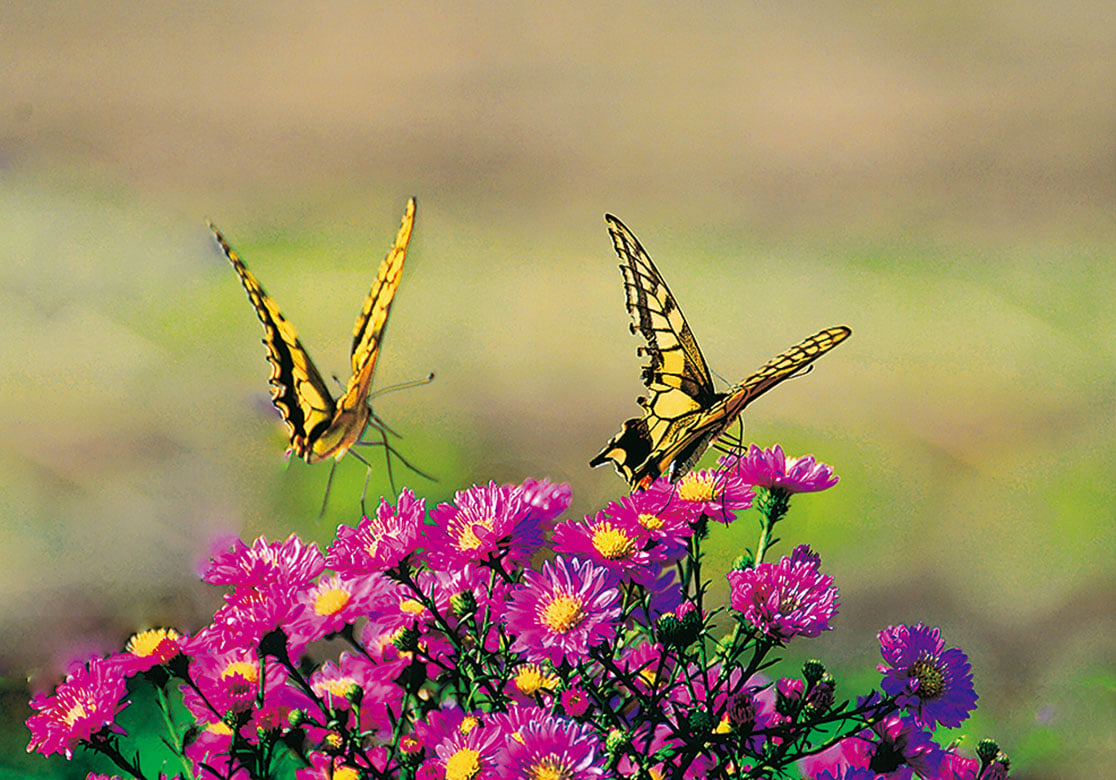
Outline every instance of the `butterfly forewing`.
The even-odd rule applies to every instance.
[[[270,380],[272,401],[287,424],[291,451],[298,457],[305,457],[315,441],[333,422],[335,403],[318,371],[298,338],[296,329],[285,318],[274,301],[213,224],[209,223],[218,243],[237,273],[264,328],[265,333],[263,341],[268,351],[267,357],[271,368]]]
[[[647,344],[639,350],[650,359],[641,375],[650,395],[637,400],[645,412],[642,417],[629,419],[589,465],[596,466],[611,461],[633,489],[644,486],[665,473],[674,481],[686,473],[750,402],[775,385],[797,373],[850,335],[849,328],[837,327],[824,330],[779,355],[727,393],[716,393],[703,355],[681,311],[658,270],[633,234],[616,218],[606,214],[609,231],[621,263],[627,307],[632,318],[632,330],[640,332]]]
[[[413,229],[416,212],[416,201],[412,197],[407,204],[401,225],[391,248],[380,265],[377,277],[372,286],[354,326],[351,360],[353,373],[347,385],[345,393],[338,401],[338,407],[351,408],[366,403],[376,362],[393,299],[399,286],[407,249]]]

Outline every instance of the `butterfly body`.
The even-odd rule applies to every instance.
[[[329,459],[340,460],[361,438],[372,417],[372,411],[368,402],[374,370],[391,305],[400,282],[402,269],[415,218],[416,205],[413,197],[408,202],[396,239],[384,260],[355,324],[351,357],[352,374],[341,397],[334,399],[320,373],[299,340],[296,329],[281,313],[278,306],[212,223],[211,228],[219,245],[237,273],[264,328],[264,343],[268,351],[272,400],[289,429],[289,452],[311,464]]]
[[[638,352],[649,360],[642,370],[642,378],[650,396],[637,398],[644,415],[626,420],[621,429],[591,462],[592,467],[611,461],[633,489],[644,488],[663,474],[675,481],[692,468],[711,444],[736,420],[749,403],[780,382],[796,374],[852,334],[846,326],[824,329],[781,354],[725,393],[716,391],[702,352],[664,279],[634,235],[616,217],[605,215],[621,265],[632,332],[641,334],[647,342]]]

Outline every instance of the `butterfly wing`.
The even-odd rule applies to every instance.
[[[627,307],[632,319],[631,330],[642,335],[647,344],[638,351],[650,361],[642,369],[642,378],[650,396],[637,399],[644,410],[644,416],[627,420],[620,431],[590,463],[594,467],[611,460],[620,474],[634,487],[647,477],[646,467],[657,461],[657,454],[664,445],[679,441],[707,409],[720,398],[713,385],[706,362],[682,312],[661,275],[635,236],[613,215],[605,215],[624,280]]]
[[[289,450],[299,457],[307,457],[319,437],[331,426],[335,412],[335,403],[317,369],[299,340],[295,328],[284,318],[275,302],[213,224],[208,223],[219,245],[237,273],[264,328],[264,343],[268,351],[267,357],[271,367],[270,381],[272,401],[287,425],[290,443]]]
[[[852,333],[848,327],[838,326],[820,331],[777,356],[733,388],[715,403],[692,420],[688,428],[675,437],[662,441],[656,449],[650,453],[640,473],[649,478],[648,482],[665,473],[674,481],[692,468],[712,443],[736,420],[747,405],[779,383],[798,374],[813,362],[845,340]]]

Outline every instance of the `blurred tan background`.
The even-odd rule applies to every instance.
[[[814,330],[843,322],[855,330],[852,340],[748,410],[748,439],[832,462],[843,480],[833,492],[797,500],[777,554],[810,540],[843,591],[837,630],[797,651],[829,662],[848,697],[878,680],[875,633],[890,623],[928,621],[971,656],[981,705],[965,742],[994,735],[1015,759],[1015,777],[1089,777],[1116,758],[1113,690],[1116,427],[1116,16],[1109,2],[780,4],[242,3],[29,3],[0,5],[0,373],[0,671],[7,680],[2,748],[15,766],[26,740],[26,676],[36,690],[55,683],[60,663],[78,649],[113,650],[131,630],[165,622],[195,630],[216,603],[194,574],[215,534],[301,534],[325,543],[339,522],[356,523],[363,466],[342,462],[325,520],[314,523],[329,467],[283,466],[284,435],[269,406],[260,325],[203,223],[212,217],[279,302],[325,375],[346,372],[351,326],[410,194],[420,199],[416,234],[378,369],[379,388],[437,372],[433,385],[379,398],[375,408],[403,436],[402,450],[440,482],[396,474],[434,502],[473,482],[547,476],[573,484],[576,514],[594,511],[623,490],[614,473],[585,465],[629,415],[642,388],[614,256],[600,215],[617,213],[640,238],[669,280],[717,376],[731,383]],[[714,579],[754,536],[750,517],[717,538]],[[16,776],[49,771],[48,762],[19,763]],[[379,458],[371,490],[390,490]]]

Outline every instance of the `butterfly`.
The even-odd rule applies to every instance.
[[[686,320],[665,281],[636,237],[613,215],[604,216],[620,261],[633,334],[638,330],[647,342],[637,353],[650,361],[642,369],[642,378],[650,396],[637,398],[644,415],[625,421],[621,429],[589,464],[595,467],[610,461],[633,490],[645,488],[663,474],[674,482],[690,470],[709,447],[736,420],[747,405],[774,386],[795,375],[850,336],[852,331],[843,325],[822,330],[779,355],[725,393],[715,390],[707,364]]]
[[[401,280],[401,274],[415,219],[416,201],[412,197],[408,202],[394,243],[384,259],[354,327],[351,360],[352,374],[339,398],[334,399],[321,375],[303,346],[294,327],[281,313],[278,306],[214,225],[208,223],[220,247],[238,275],[264,328],[264,342],[271,369],[271,399],[287,426],[289,438],[288,452],[312,465],[332,457],[335,466],[360,440],[370,423],[384,431],[384,426],[373,414],[369,401],[372,379],[392,303]]]

